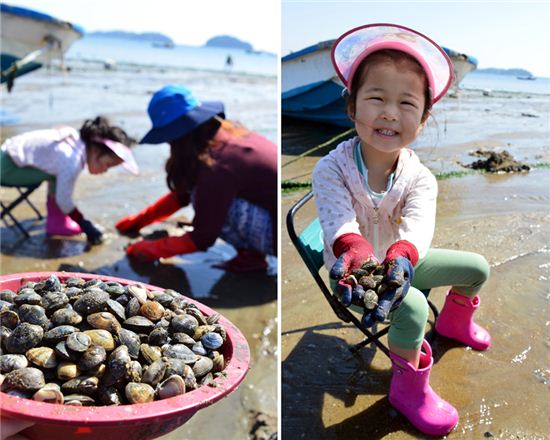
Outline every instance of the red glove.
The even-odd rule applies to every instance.
[[[127,232],[138,231],[142,228],[152,223],[161,221],[167,218],[183,206],[176,192],[170,192],[156,201],[155,203],[149,206],[137,214],[127,216],[118,221],[115,226],[121,232]]]
[[[153,261],[161,258],[165,258],[180,254],[192,253],[198,250],[189,233],[182,236],[171,236],[156,240],[143,240],[133,244],[127,248],[127,255],[135,257],[143,261]]]
[[[419,257],[418,252],[416,248],[413,244],[408,241],[404,240],[399,240],[394,243],[388,248],[384,262],[385,263],[395,261],[399,257],[404,257],[408,259],[414,267],[418,261]]]
[[[337,258],[328,275],[333,279],[338,280],[338,284],[336,287],[336,292],[340,298],[344,306],[348,307],[361,293],[357,288],[349,285],[344,280],[353,270],[359,268],[368,261],[373,261],[378,263],[372,246],[363,236],[353,233],[348,233],[337,238],[333,245],[333,252]]]

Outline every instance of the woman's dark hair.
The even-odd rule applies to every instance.
[[[103,116],[98,116],[94,119],[89,119],[84,122],[80,130],[80,137],[86,145],[86,149],[90,149],[93,145],[100,149],[100,155],[107,154],[116,155],[108,147],[100,143],[92,141],[96,137],[112,140],[123,144],[130,147],[136,144],[136,140],[128,135],[123,129],[117,126],[113,126],[107,118]]]
[[[211,118],[206,122],[200,125],[183,137],[170,142],[171,149],[171,153],[165,167],[167,174],[167,184],[171,191],[175,191],[182,197],[188,197],[195,185],[199,166],[203,164],[209,167],[213,166],[215,162],[209,150],[213,145],[213,140],[223,122],[215,118]]]
[[[346,111],[350,117],[355,117],[355,109],[357,93],[363,82],[368,72],[368,68],[373,64],[380,62],[393,62],[396,66],[400,66],[406,63],[411,68],[417,73],[421,75],[425,82],[424,94],[425,102],[421,121],[423,122],[428,118],[431,107],[431,97],[426,73],[420,64],[415,58],[404,52],[390,49],[384,49],[373,53],[369,55],[361,62],[354,75],[349,92],[345,97],[346,101],[345,105]]]

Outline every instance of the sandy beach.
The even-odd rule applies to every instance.
[[[548,392],[550,388],[550,294],[548,287],[550,272],[550,213],[550,169],[541,165],[528,173],[493,175],[469,171],[468,175],[440,180],[436,231],[432,246],[478,252],[486,257],[491,267],[491,277],[480,293],[481,306],[475,318],[492,333],[493,345],[487,352],[477,352],[439,336],[432,343],[435,362],[431,376],[431,386],[459,410],[460,422],[448,439],[549,439]],[[378,439],[403,439],[422,438],[421,434],[390,406],[387,396],[391,374],[390,362],[382,352],[369,346],[353,356],[347,347],[362,340],[362,333],[335,316],[283,230],[282,236],[282,436],[286,439],[316,438],[335,439],[359,438]],[[517,159],[532,165],[548,163],[550,158],[549,96],[501,92],[485,96],[479,91],[464,90],[458,99],[445,97],[415,148],[422,161],[436,174],[467,170],[460,165],[475,160],[468,153],[477,149],[506,149]],[[284,162],[335,135],[339,130],[320,126],[313,137],[310,126],[288,121],[283,127],[282,179],[307,182],[317,160],[329,150],[320,150],[285,167]],[[288,210],[307,190],[283,194],[281,211],[284,219]],[[305,227],[317,215],[311,203],[297,218],[297,229]],[[445,288],[430,292],[430,300],[441,308],[444,300]],[[326,269],[320,275],[327,277]]]
[[[187,423],[163,439],[220,438],[234,439],[251,438],[268,438],[277,431],[277,277],[261,274],[237,275],[213,268],[212,264],[230,258],[236,251],[220,240],[207,252],[167,260],[157,264],[137,264],[127,259],[124,250],[133,239],[118,234],[113,224],[123,216],[138,211],[167,192],[165,181],[164,164],[168,156],[168,145],[145,145],[136,147],[134,154],[141,169],[140,177],[131,176],[120,169],[113,169],[103,176],[92,176],[86,172],[81,175],[75,188],[75,201],[84,214],[104,227],[107,238],[105,244],[89,248],[83,237],[67,239],[46,237],[43,220],[32,222],[33,211],[22,205],[14,212],[31,230],[31,238],[25,240],[17,230],[1,226],[1,274],[41,271],[80,271],[114,276],[176,290],[205,304],[225,316],[241,330],[250,344],[251,364],[248,374],[241,386],[227,398],[199,412]],[[102,113],[124,127],[129,134],[139,139],[151,126],[145,109],[152,93],[168,83],[186,84],[200,99],[225,101],[227,118],[234,119],[276,141],[277,129],[276,78],[186,69],[143,68],[138,66],[120,66],[114,71],[104,71],[101,64],[81,64],[65,74],[50,74],[45,68],[17,80],[12,94],[3,94],[3,109],[17,116],[19,122],[2,128],[2,139],[30,130],[66,123],[78,129],[84,120]],[[157,236],[175,231],[179,221],[191,219],[192,211],[185,209],[166,221],[142,229],[143,236]],[[31,200],[45,213],[46,184],[31,196]],[[14,191],[2,188],[2,201],[14,196]]]

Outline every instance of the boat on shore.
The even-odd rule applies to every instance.
[[[1,53],[1,84],[6,83],[9,92],[11,91],[15,78],[19,77],[42,67],[46,58],[55,57],[62,58],[73,42],[84,35],[84,31],[81,27],[40,12],[25,8],[7,5],[3,3],[0,5]]]
[[[331,61],[331,49],[335,40],[327,40],[282,57],[282,115],[286,116],[318,122],[328,123],[345,127],[351,127],[352,123],[344,112],[344,102],[342,98],[343,84],[335,73]],[[478,63],[475,58],[444,47],[443,48],[453,62],[455,80],[451,88],[456,90],[464,77],[470,72],[476,69]]]

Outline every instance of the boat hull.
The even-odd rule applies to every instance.
[[[82,37],[84,32],[82,28],[57,19],[48,15],[36,12],[28,9],[10,6],[2,4],[0,18],[1,39],[2,43],[1,52],[1,67],[3,73],[15,63],[29,54],[44,47],[50,43],[48,51],[48,57],[61,57],[75,40]],[[25,74],[41,67],[44,61],[43,56],[26,64],[15,71],[9,76],[2,75],[1,83]]]
[[[331,61],[330,53],[332,45],[335,40],[328,40],[306,48],[282,58],[282,114],[285,116],[312,121],[326,123],[344,127],[354,126],[345,113],[345,101],[342,97],[343,84],[334,71]],[[477,65],[475,58],[444,48],[453,63],[455,78],[452,88],[456,89],[466,74],[475,69]]]

